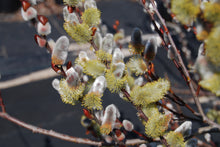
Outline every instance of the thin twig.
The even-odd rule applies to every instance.
[[[158,102],[157,101],[157,105],[158,105],[166,109],[171,112],[175,115],[180,116],[178,117],[182,117],[189,120],[201,122],[201,121],[202,120],[198,119],[188,116],[184,115],[183,113],[179,113],[169,108],[165,105]]]
[[[218,128],[213,127],[209,126],[205,127],[202,127],[197,130],[197,132],[193,133],[189,136],[185,138],[185,142],[186,141],[193,137],[201,135],[207,133],[220,133],[220,129]]]
[[[114,145],[118,146],[118,144],[110,144],[102,142],[95,141],[88,139],[84,138],[80,138],[71,136],[64,134],[51,130],[44,129],[39,127],[37,127],[33,125],[28,124],[11,116],[5,112],[0,112],[0,117],[1,117],[11,122],[29,130],[33,132],[33,133],[37,133],[42,134],[53,137],[63,140],[80,144],[84,144],[97,146],[108,145]],[[128,139],[127,141],[126,139],[125,145],[129,146],[141,144],[146,143],[146,141],[145,140],[135,139]]]
[[[154,2],[154,0],[150,0],[151,3],[154,9],[154,11],[158,17],[161,22],[166,33],[170,42],[174,49],[176,55],[178,59],[179,64],[180,64],[185,76],[187,80],[187,84],[189,87],[191,91],[191,92],[193,95],[194,100],[198,109],[198,110],[202,117],[204,122],[216,127],[220,128],[220,125],[219,125],[212,121],[208,119],[204,113],[200,102],[199,101],[198,96],[197,98],[196,92],[192,84],[190,75],[189,74],[188,70],[187,70],[180,54],[180,52],[177,48],[170,34],[166,25],[165,21],[160,14]],[[147,10],[146,6],[144,4],[144,8]]]
[[[2,98],[1,91],[0,92],[0,105],[3,113],[7,112],[6,111],[4,103]]]

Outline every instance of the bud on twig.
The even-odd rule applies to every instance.
[[[156,40],[157,39],[153,38],[149,40],[148,41],[145,46],[144,54],[144,58],[145,58],[147,62],[151,61],[155,58],[157,51],[157,47]]]
[[[55,46],[52,52],[52,63],[57,64],[55,65],[60,64],[64,64],[68,54],[69,43],[69,39],[65,36],[61,36],[56,42]]]

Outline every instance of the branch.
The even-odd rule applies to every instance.
[[[193,134],[185,138],[185,140],[188,140],[193,137],[201,135],[207,133],[220,133],[220,129],[218,128],[213,127],[209,126],[205,127],[202,127],[197,130],[197,132],[193,133]]]
[[[22,121],[15,118],[4,112],[0,112],[0,117],[1,117],[11,122],[29,130],[33,132],[33,133],[37,133],[42,134],[56,138],[63,140],[80,144],[84,144],[97,146],[108,145],[115,145],[117,146],[119,144],[111,144],[95,141],[88,139],[84,138],[80,138],[71,136],[64,134],[56,132],[52,130],[42,129],[44,128],[37,127],[33,125],[28,124]],[[145,140],[135,139],[128,139],[130,140],[126,140],[125,145],[129,146],[141,144],[146,143],[146,141]]]
[[[162,24],[166,34],[167,34],[169,40],[171,45],[173,46],[175,53],[178,59],[178,63],[181,67],[182,69],[183,70],[179,72],[183,72],[186,79],[187,85],[188,85],[190,89],[192,94],[193,94],[194,101],[198,109],[198,110],[202,117],[204,122],[209,124],[220,129],[220,125],[219,125],[207,118],[203,111],[201,104],[199,101],[198,96],[197,97],[196,92],[192,84],[190,75],[189,74],[188,70],[187,70],[180,54],[180,52],[177,48],[170,34],[166,25],[165,21],[160,14],[154,2],[156,0],[150,0],[151,3],[153,7],[154,11],[158,17]],[[143,3],[143,7],[146,9],[153,19],[154,21],[154,17],[149,12],[145,5]]]
[[[3,113],[7,112],[6,111],[4,103],[1,95],[1,90],[0,92],[0,105]]]

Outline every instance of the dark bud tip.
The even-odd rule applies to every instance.
[[[133,29],[131,36],[131,42],[133,45],[142,44],[142,35],[141,37],[142,34],[140,29],[136,27],[136,28]]]
[[[68,61],[67,66],[66,64],[67,70],[71,68],[72,66],[72,65],[71,61]]]
[[[48,22],[48,18],[42,15],[38,15],[38,20],[44,25]]]
[[[22,1],[22,6],[24,11],[26,12],[27,10],[31,5],[30,3],[26,1]]]
[[[151,39],[150,41],[149,39],[145,46],[144,55],[144,57],[148,62],[153,60],[155,58],[157,51],[157,47],[155,42],[154,39]]]

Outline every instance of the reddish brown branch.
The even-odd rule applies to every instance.
[[[52,130],[48,130],[31,125],[17,119],[11,116],[6,113],[0,112],[0,117],[1,117],[22,127],[32,131],[33,133],[37,133],[46,135],[50,136],[67,141],[81,144],[86,144],[90,145],[101,146],[102,144],[102,142],[98,142],[87,139],[74,137],[67,135],[56,132]]]
[[[82,144],[92,145],[94,146],[111,145],[117,146],[120,144],[109,144],[107,143],[90,140],[91,139],[81,138],[75,137],[60,133],[56,132],[52,130],[49,130],[34,126],[26,123],[13,117],[8,114],[4,112],[0,112],[0,117],[1,117],[11,122],[29,130],[33,132],[33,133],[37,133],[42,134],[53,137],[63,140],[75,143]],[[135,139],[128,139],[127,141],[126,139],[125,145],[130,146],[132,146],[145,143],[147,142],[145,140]]]
[[[1,91],[0,92],[0,105],[3,113],[7,112],[6,111],[4,103],[2,98]]]
[[[208,119],[204,113],[200,102],[199,101],[198,96],[197,98],[196,92],[192,84],[190,75],[189,74],[188,70],[187,70],[180,54],[180,52],[177,48],[172,38],[170,33],[169,32],[167,27],[165,21],[160,14],[154,2],[154,0],[150,0],[151,3],[153,7],[154,11],[161,22],[165,31],[170,42],[174,49],[176,55],[178,59],[178,63],[181,67],[184,75],[186,78],[187,84],[189,87],[193,96],[194,100],[195,103],[198,109],[198,110],[202,117],[204,122],[214,126],[220,128],[220,125],[219,125],[212,121]],[[148,12],[151,16],[152,17],[154,16],[150,13],[149,12],[145,5],[143,5],[144,7]]]

